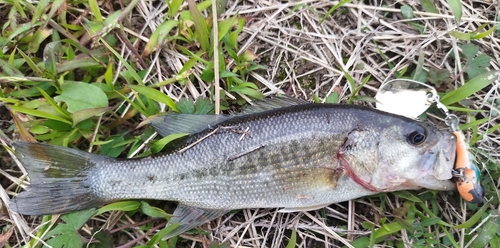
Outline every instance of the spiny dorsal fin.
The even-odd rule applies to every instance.
[[[146,122],[152,125],[152,126],[161,136],[165,137],[171,134],[178,133],[188,133],[192,134],[197,133],[205,129],[216,125],[230,118],[230,116],[226,115],[206,115],[184,114],[174,114],[176,113],[167,115],[150,117]]]
[[[244,110],[242,114],[250,114],[262,112],[274,109],[290,106],[295,105],[301,105],[310,103],[302,99],[294,98],[289,96],[283,95],[277,95],[277,96],[266,98],[265,99],[251,102],[251,106],[250,106]]]
[[[163,137],[176,133],[187,133],[194,134],[214,126],[235,116],[239,116],[258,113],[288,106],[307,104],[307,101],[286,96],[277,96],[255,101],[251,103],[252,105],[247,108],[241,113],[230,115],[207,115],[185,114],[179,114],[175,113],[163,115],[152,116],[143,121],[140,125],[149,124]]]

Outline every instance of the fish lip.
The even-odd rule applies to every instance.
[[[452,180],[452,171],[454,167],[456,155],[456,137],[451,134],[444,134],[441,138],[440,136],[438,143],[426,151],[422,156],[419,170],[427,175],[434,177],[434,180],[428,181],[428,182],[424,180],[420,182],[421,186],[425,188],[439,190],[447,190],[456,188],[455,184]]]

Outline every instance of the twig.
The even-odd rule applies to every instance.
[[[218,29],[217,6],[217,2],[216,0],[212,0],[212,18],[213,24],[212,28],[213,38],[213,47],[214,75],[214,92],[215,110],[215,114],[218,115],[220,114],[220,96],[219,73],[219,56],[218,45],[219,47],[218,40]]]

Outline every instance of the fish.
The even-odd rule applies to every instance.
[[[485,192],[484,188],[481,184],[481,177],[479,169],[474,160],[474,156],[470,153],[469,147],[465,140],[464,134],[460,131],[454,131],[453,133],[456,137],[456,150],[457,148],[456,156],[456,160],[453,174],[456,179],[456,183],[457,189],[461,197],[466,201],[472,203],[482,203],[484,198]]]
[[[15,155],[26,168],[30,181],[30,186],[11,200],[10,207],[13,211],[27,215],[41,215],[72,212],[101,206],[113,202],[130,199],[153,199],[179,202],[177,207],[167,225],[177,225],[164,239],[175,236],[237,209],[256,208],[279,208],[281,212],[307,211],[322,208],[328,205],[378,193],[405,190],[416,190],[424,188],[445,191],[454,190],[456,186],[451,179],[455,159],[456,137],[448,130],[442,129],[430,123],[418,121],[358,105],[314,104],[287,98],[276,98],[247,109],[243,114],[217,115],[170,114],[153,117],[147,120],[162,136],[178,133],[189,133],[188,138],[175,150],[150,157],[131,159],[112,158],[75,149],[39,143],[14,142]]]

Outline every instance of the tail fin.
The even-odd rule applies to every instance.
[[[108,158],[102,156],[68,148],[44,144],[35,143],[15,142],[13,144],[16,156],[27,169],[31,184],[26,191],[20,193],[11,201],[10,206],[15,212],[28,215],[39,215],[69,212],[96,207],[105,203],[105,201],[94,194],[92,185],[91,176],[97,163]]]

